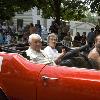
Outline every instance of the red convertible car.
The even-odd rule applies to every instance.
[[[100,70],[81,68],[72,67],[62,66],[51,66],[40,64],[34,64],[25,58],[18,54],[14,53],[0,53],[0,100],[100,100]]]

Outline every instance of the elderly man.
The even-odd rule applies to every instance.
[[[96,35],[95,42],[95,48],[92,50],[90,52],[88,56],[88,58],[94,60],[97,64],[99,70],[100,68],[100,35],[98,35],[97,37]]]
[[[44,50],[48,56],[50,58],[55,61],[56,64],[59,64],[62,58],[65,54],[66,53],[65,49],[62,49],[62,53],[59,54],[56,48],[55,49],[57,41],[58,40],[57,35],[56,35],[53,33],[52,33],[48,35],[48,40],[47,38],[48,44],[48,45]]]
[[[29,56],[31,61],[34,63],[46,64],[51,65],[55,65],[54,61],[50,59],[49,58],[45,53],[42,49],[41,51],[42,44],[42,40],[41,37],[37,34],[31,34],[29,37],[29,45],[30,45],[28,49],[27,51],[26,49],[26,53],[28,57]]]

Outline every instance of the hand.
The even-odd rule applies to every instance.
[[[62,49],[62,54],[66,54],[66,50],[64,49]]]

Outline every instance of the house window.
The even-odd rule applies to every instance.
[[[37,15],[40,15],[40,9],[37,9]]]
[[[19,27],[22,28],[23,26],[23,19],[17,19],[17,31]]]
[[[37,20],[37,24],[40,24],[40,20]]]

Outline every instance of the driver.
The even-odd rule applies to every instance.
[[[97,37],[96,35],[95,42],[95,46],[93,50],[91,50],[88,56],[89,59],[91,59],[97,63],[98,69],[100,69],[100,33]]]
[[[54,61],[50,59],[49,58],[43,50],[41,50],[42,45],[42,41],[41,37],[37,34],[32,34],[29,36],[29,40],[27,41],[29,41],[29,45],[30,45],[28,49],[27,51],[26,49],[26,54],[30,59],[33,63],[47,64],[50,65],[55,65]]]
[[[52,34],[49,34],[47,39],[48,45],[44,50],[48,56],[50,58],[55,61],[56,64],[58,65],[61,61],[61,60],[65,54],[66,52],[66,50],[64,49],[62,49],[62,53],[58,53],[57,49],[54,47],[56,47],[57,39],[58,41],[57,35],[53,34],[55,33],[50,33]]]

